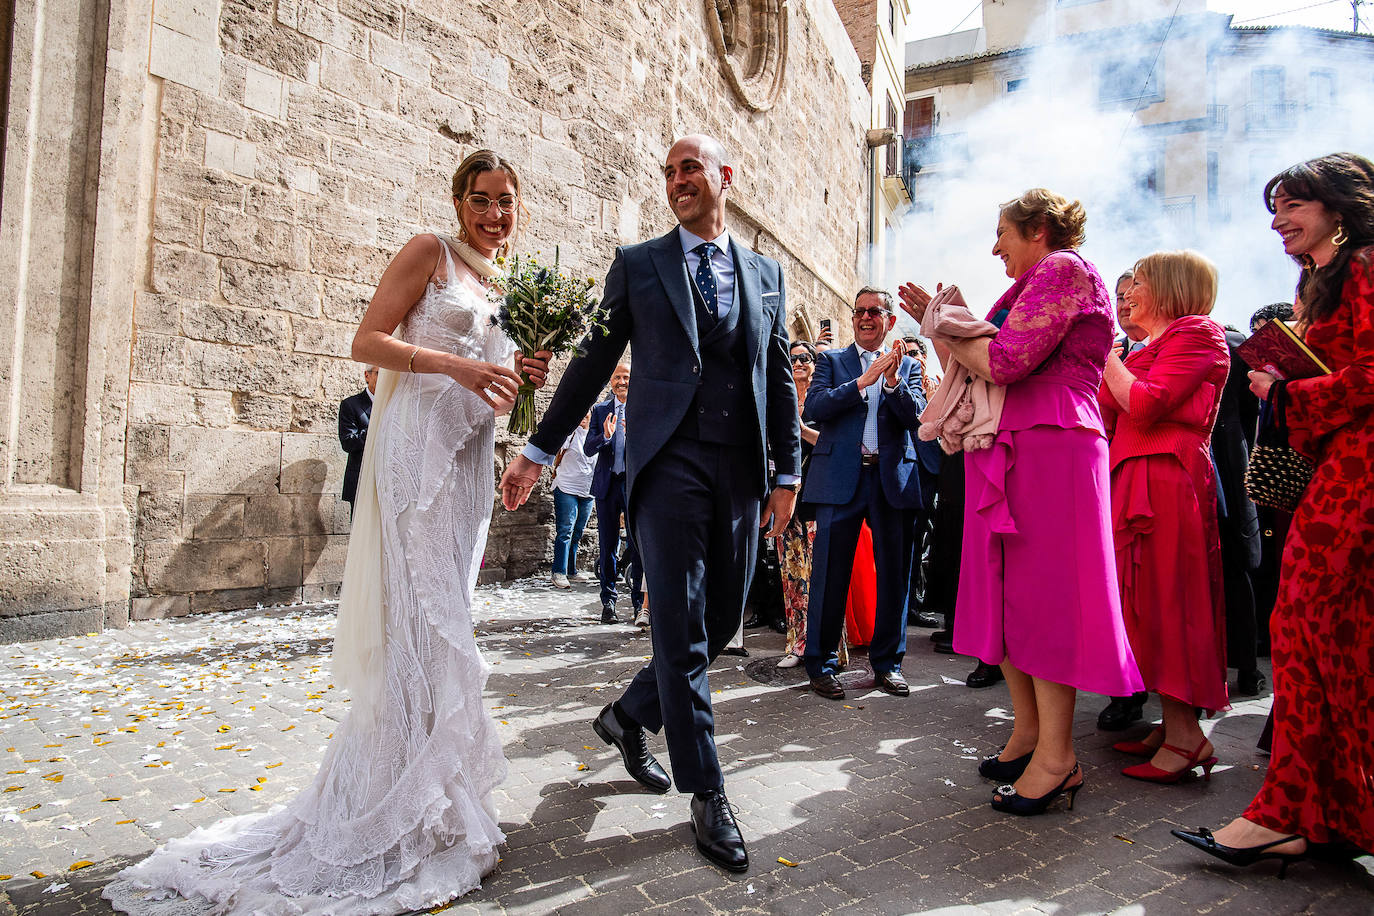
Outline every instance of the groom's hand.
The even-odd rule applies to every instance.
[[[760,528],[768,527],[771,521],[772,525],[763,536],[771,538],[780,536],[788,524],[792,516],[797,495],[792,489],[784,487],[777,487],[772,490],[760,520]]]
[[[500,484],[503,505],[507,511],[513,511],[525,503],[537,483],[543,466],[520,454],[509,463],[502,477]]]

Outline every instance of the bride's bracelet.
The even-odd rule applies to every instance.
[[[415,371],[413,367],[414,358],[419,353],[421,348],[416,347],[412,352],[408,361],[408,371],[413,374]]]

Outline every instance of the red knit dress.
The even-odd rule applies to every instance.
[[[1129,355],[1125,364],[1136,377],[1125,412],[1104,383],[1098,393],[1110,442],[1112,522],[1124,623],[1146,688],[1209,711],[1226,708],[1225,615],[1215,476],[1209,453],[1210,435],[1231,362],[1222,328],[1206,316],[1188,315],[1176,319],[1146,347]]]
[[[1283,554],[1279,595],[1270,623],[1274,680],[1274,730],[1271,760],[1261,788],[1244,817],[1276,831],[1299,834],[1314,842],[1349,841],[1365,851],[1374,851],[1374,485],[1374,249],[1373,245],[1354,254],[1338,310],[1309,328],[1305,341],[1332,370],[1331,375],[1288,383],[1290,444],[1315,462],[1316,472],[1295,513]]]

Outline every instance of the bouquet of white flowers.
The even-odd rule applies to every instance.
[[[522,353],[530,355],[547,349],[556,357],[568,352],[580,352],[579,343],[588,332],[601,326],[606,310],[591,293],[595,280],[569,276],[559,271],[559,251],[556,246],[554,265],[545,267],[533,256],[498,259],[497,264],[505,270],[491,282],[491,296],[499,304],[493,322],[503,330]],[[535,429],[534,387],[522,372],[522,380],[507,428],[516,435],[527,436]]]

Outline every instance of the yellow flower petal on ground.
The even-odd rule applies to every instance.
[[[114,796],[101,799],[102,803],[107,802],[117,802],[122,800],[122,797]]]
[[[277,762],[275,763],[269,764],[264,767],[266,769],[272,769],[281,766],[284,762]]]
[[[94,862],[87,860],[80,860],[69,866],[68,871],[76,871],[90,866],[94,864]]]
[[[798,866],[799,863],[790,860],[783,857],[778,857],[777,861],[785,866],[794,868]]]
[[[124,820],[120,820],[115,822],[116,825],[125,825],[135,823],[135,819],[126,819]]]
[[[236,792],[238,790],[235,788],[222,788],[216,791],[220,792],[218,793],[223,793],[227,794]]]
[[[39,871],[31,871],[30,874],[35,878],[42,879],[47,877],[46,873]]]

